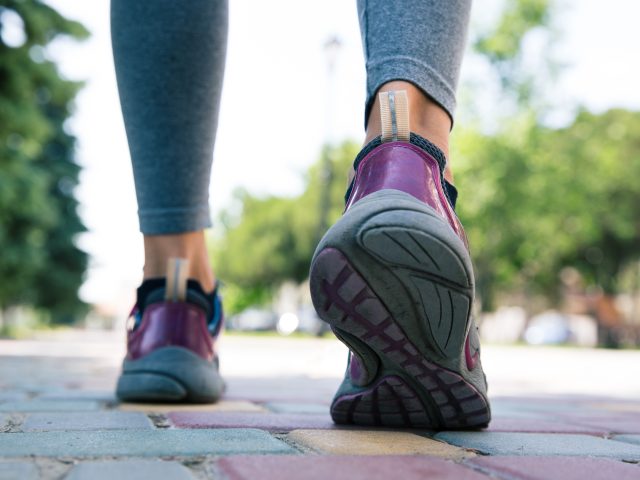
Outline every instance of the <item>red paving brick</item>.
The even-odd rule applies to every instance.
[[[330,429],[336,427],[328,414],[291,414],[257,413],[208,412],[207,412],[172,412],[168,414],[170,420],[176,427],[183,428],[254,428],[277,432],[285,432],[297,429]]]
[[[230,480],[253,480],[257,479],[272,480],[297,480],[303,478],[307,480],[379,480],[400,479],[404,480],[421,479],[460,480],[489,480],[489,477],[453,462],[422,456],[250,456],[225,457],[216,463]]]
[[[614,460],[586,457],[537,457],[515,456],[495,456],[491,457],[477,457],[465,463],[481,468],[484,472],[515,480],[640,480],[640,467],[636,465]]]

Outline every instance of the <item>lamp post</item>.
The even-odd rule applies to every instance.
[[[333,123],[335,88],[335,70],[337,58],[342,44],[341,40],[333,34],[325,43],[323,47],[325,54],[327,69],[327,81],[325,109],[325,135],[324,144],[322,150],[322,157],[319,183],[320,181],[320,200],[318,234],[318,240],[322,237],[329,226],[330,192],[330,187],[333,175],[331,152],[332,143],[334,142]]]

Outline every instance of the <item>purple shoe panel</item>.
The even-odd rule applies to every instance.
[[[457,235],[467,245],[466,235],[458,219],[448,201],[441,184],[439,166],[436,160],[423,150],[416,146],[405,142],[390,142],[381,145],[366,156],[360,163],[357,170],[353,189],[347,202],[346,211],[359,200],[370,194],[383,189],[390,189],[402,191],[409,194],[433,208],[449,223]]]
[[[145,310],[140,327],[128,334],[128,360],[136,360],[162,347],[175,346],[182,347],[190,350],[204,359],[210,361],[214,358],[213,340],[207,328],[207,323],[204,312],[196,306],[185,302],[160,302],[148,306]]]
[[[354,385],[366,385],[371,379],[371,374],[367,371],[357,355],[350,351],[349,370],[349,375]]]

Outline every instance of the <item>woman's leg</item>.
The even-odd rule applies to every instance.
[[[448,143],[456,102],[455,94],[465,43],[470,10],[471,0],[399,0],[391,2],[383,0],[358,0],[359,18],[367,72],[367,97],[365,114],[366,142],[370,141],[380,134],[381,127],[377,92],[393,90],[406,90],[408,94],[411,130],[431,141],[448,156]],[[450,169],[447,164],[444,176],[451,181]]]
[[[144,278],[164,277],[169,257],[178,257],[190,259],[190,277],[199,280],[206,292],[213,289],[214,281],[205,246],[204,229],[210,226],[208,199],[211,165],[223,76],[227,37],[228,9],[227,0],[193,0],[177,3],[171,0],[111,0],[112,40],[119,91],[133,167],[139,211],[140,228],[144,236],[145,257]]]
[[[128,325],[127,353],[116,389],[117,397],[127,401],[166,401],[213,402],[223,393],[224,384],[219,374],[215,341],[222,324],[222,311],[205,244],[204,229],[210,225],[208,194],[214,141],[223,76],[227,35],[227,0],[111,0],[112,39],[118,85],[132,161],[145,252],[144,281],[137,291],[137,301]]]

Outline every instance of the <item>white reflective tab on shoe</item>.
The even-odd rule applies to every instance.
[[[379,97],[381,121],[382,133],[381,137],[382,142],[399,141],[409,142],[410,138],[408,98],[405,90],[399,91],[391,91],[379,93]]]
[[[185,301],[186,297],[187,283],[189,271],[189,260],[182,258],[169,258],[167,265],[167,271],[165,295],[165,301]]]

